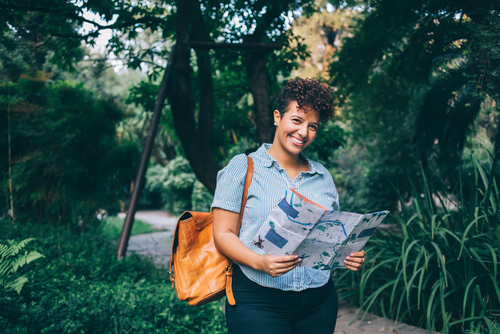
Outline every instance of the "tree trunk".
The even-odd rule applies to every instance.
[[[253,98],[254,103],[253,106],[258,133],[260,143],[270,143],[273,141],[275,130],[273,123],[271,102],[270,104],[268,77],[266,53],[261,51],[250,51],[245,53],[245,64],[248,81]]]
[[[177,37],[176,56],[176,62],[174,66],[173,81],[173,86],[169,96],[176,133],[180,140],[186,156],[197,178],[201,182],[214,194],[217,174],[220,168],[213,158],[210,149],[210,139],[212,130],[213,114],[213,91],[212,76],[209,56],[207,51],[201,51],[197,53],[200,83],[200,107],[197,126],[195,119],[195,104],[194,104],[191,84],[190,49],[189,43],[190,39],[189,24],[191,16],[197,19],[198,15],[191,15],[198,13],[200,9],[198,4],[194,5],[192,1],[178,0],[177,5],[177,22],[176,33]],[[202,21],[195,24],[204,25]]]

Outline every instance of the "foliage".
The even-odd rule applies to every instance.
[[[22,238],[37,236],[36,240],[32,242],[37,249],[42,249],[45,257],[32,263],[30,272],[20,272],[29,278],[20,294],[0,289],[0,333],[73,333],[77,332],[112,333],[225,333],[224,316],[220,304],[216,302],[196,308],[178,300],[170,285],[167,273],[163,270],[156,269],[151,263],[135,255],[129,256],[120,261],[116,260],[116,246],[94,230],[79,234],[62,231],[58,240],[58,230],[53,227],[36,224],[13,224],[10,229],[6,221],[1,221],[0,228],[1,236],[16,240]]]
[[[158,165],[151,166],[148,170],[146,174],[147,179],[145,188],[149,191],[160,191],[164,202],[165,208],[171,214],[177,215],[187,210],[209,211],[213,197],[208,191],[196,178],[192,171],[188,161],[183,156],[179,156],[170,161],[166,167]]]
[[[490,319],[486,318],[484,318],[486,326],[481,330],[482,329],[475,329],[463,332],[469,334],[496,334],[500,333],[500,324],[498,324],[495,320],[491,321]]]
[[[472,6],[465,1],[440,1],[416,0],[408,1],[378,0],[374,1],[329,1],[338,7],[355,7],[362,12],[356,17],[352,35],[345,38],[341,49],[331,63],[330,73],[342,114],[347,123],[351,121],[353,145],[365,145],[371,148],[375,154],[368,157],[373,161],[369,174],[370,198],[382,200],[377,207],[391,208],[397,200],[397,193],[391,190],[388,180],[397,181],[402,192],[411,192],[403,174],[393,167],[401,166],[411,175],[418,175],[420,162],[433,184],[445,192],[458,182],[458,167],[461,163],[461,154],[468,135],[485,99],[490,98],[498,105],[498,58],[499,2],[479,1]],[[498,119],[491,119],[488,126],[496,128]]]
[[[10,127],[12,152],[12,179],[15,215],[20,218],[25,217],[41,222],[56,224],[63,221],[72,227],[90,224],[99,208],[118,209],[118,200],[128,194],[123,189],[134,176],[138,152],[136,145],[124,140],[120,141],[116,134],[116,125],[123,117],[122,112],[112,100],[104,98],[96,99],[92,93],[83,88],[81,84],[75,85],[65,82],[52,82],[40,80],[36,79],[22,79],[17,83],[0,84],[0,114],[5,121],[11,113]],[[0,146],[3,152],[8,152],[8,122],[1,122],[1,130]],[[2,172],[2,188],[7,189],[8,162],[6,154],[0,157]],[[6,192],[1,192],[2,203],[6,203]]]
[[[403,216],[391,215],[398,224],[387,229],[379,229],[378,235],[373,237],[365,248],[369,256],[361,275],[345,273],[338,279],[340,290],[344,291],[344,297],[355,301],[365,309],[386,317],[431,330],[447,333],[461,333],[464,328],[478,328],[484,317],[491,319],[500,308],[500,282],[498,274],[498,265],[500,234],[499,223],[500,213],[499,209],[500,199],[499,184],[500,176],[497,159],[482,166],[473,155],[471,169],[462,173],[462,180],[453,197],[445,198],[431,186],[423,173],[423,194],[414,187],[410,206],[403,205]]]
[[[23,286],[29,279],[25,275],[16,275],[19,268],[20,268],[44,256],[36,251],[27,252],[20,254],[21,251],[26,247],[29,242],[35,240],[32,238],[28,239],[25,239],[19,242],[15,242],[14,240],[7,240],[7,244],[0,244],[0,286],[7,290],[14,290],[19,294]]]

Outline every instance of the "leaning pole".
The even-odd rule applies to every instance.
[[[128,208],[125,221],[119,241],[117,256],[119,260],[124,257],[126,252],[139,199],[141,190],[144,184],[145,174],[148,166],[161,116],[161,112],[164,106],[168,90],[171,83],[170,79],[174,61],[175,49],[175,43],[171,50],[165,70],[164,76],[161,83],[157,99],[155,105],[153,115],[149,129],[141,158]]]

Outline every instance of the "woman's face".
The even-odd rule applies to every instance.
[[[276,128],[274,143],[279,145],[287,152],[294,155],[298,154],[310,144],[315,139],[319,125],[320,116],[318,111],[311,109],[306,111],[302,109],[297,108],[298,104],[295,100],[289,104],[288,109],[281,118],[280,112],[276,110],[274,112],[274,120],[277,125]]]

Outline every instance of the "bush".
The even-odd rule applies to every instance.
[[[500,192],[499,187],[500,173],[494,168],[496,161],[483,166],[474,159],[474,170],[470,173],[462,173],[462,181],[456,195],[449,199],[448,206],[423,178],[424,195],[414,190],[412,196],[413,208],[403,207],[403,216],[391,215],[398,224],[389,229],[379,231],[364,248],[369,253],[361,274],[346,272],[338,276],[337,285],[345,298],[357,302],[362,308],[392,319],[431,330],[447,333],[462,333],[463,329],[479,328],[485,317],[492,319],[500,310],[500,285],[498,273],[499,244]]]
[[[20,294],[0,288],[0,332],[5,333],[150,333],[225,333],[224,315],[218,302],[195,308],[183,302],[179,302],[170,284],[166,271],[155,268],[151,263],[135,255],[129,256],[120,261],[116,260],[116,245],[111,243],[95,231],[89,231],[78,235],[70,233],[65,230],[59,231],[53,227],[36,224],[22,225],[18,223],[12,226],[1,220],[0,231],[3,238],[16,239],[37,236],[31,245],[46,256],[30,264],[29,272],[25,267],[20,273],[29,278]]]
[[[183,156],[179,156],[170,161],[166,167],[155,165],[149,168],[146,174],[147,181],[146,184],[146,189],[151,192],[160,191],[167,211],[174,215],[178,215],[187,210],[209,211],[213,197],[205,187],[196,178],[187,160]]]
[[[8,114],[10,114],[10,125],[12,156],[12,177],[14,214],[23,221],[36,221],[55,225],[63,220],[70,228],[89,224],[95,219],[96,211],[100,208],[119,211],[118,201],[128,195],[125,190],[135,174],[135,165],[139,158],[139,152],[136,145],[124,140],[120,141],[116,133],[116,125],[123,117],[123,113],[112,99],[98,98],[81,84],[75,85],[65,82],[52,82],[33,79],[22,79],[16,83],[0,84],[0,148],[2,152],[8,152]],[[2,189],[8,189],[8,158],[6,154],[0,155],[1,181]],[[1,206],[0,213],[7,212],[6,200],[7,192],[3,191],[0,195]]]

